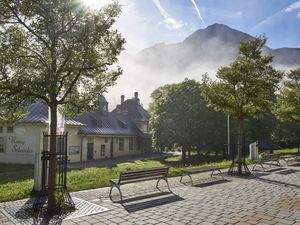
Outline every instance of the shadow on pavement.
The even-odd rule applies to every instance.
[[[256,179],[259,181],[260,181],[272,184],[284,186],[298,188],[300,188],[300,185],[288,183],[276,180],[272,180],[260,177]]]
[[[133,212],[154,207],[171,203],[184,200],[185,199],[173,193],[169,192],[162,192],[160,193],[150,194],[136,197],[123,200],[122,205],[126,211],[130,213]]]
[[[287,175],[295,173],[300,172],[299,170],[289,169],[279,172],[276,173],[282,175]]]
[[[200,187],[202,188],[211,186],[224,183],[231,182],[230,180],[213,180],[215,181],[211,181],[203,183],[195,183],[194,181],[192,186],[195,187]]]

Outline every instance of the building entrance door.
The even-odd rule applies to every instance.
[[[87,146],[87,160],[92,160],[93,158],[94,148],[94,144],[92,143],[88,143]]]

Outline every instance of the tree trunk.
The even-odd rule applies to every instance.
[[[56,181],[56,141],[57,121],[57,104],[53,103],[49,105],[51,114],[50,133],[51,134],[50,139],[50,154],[49,167],[48,188],[48,212],[51,213],[55,211],[56,211],[55,187]]]
[[[182,148],[182,161],[186,161],[186,148],[184,145]]]
[[[188,157],[190,160],[191,156],[191,148],[189,148],[188,151]]]
[[[241,175],[242,173],[242,136],[243,126],[243,122],[242,120],[238,120],[238,138],[237,142],[238,150],[238,174]]]

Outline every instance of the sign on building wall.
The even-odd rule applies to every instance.
[[[21,137],[18,135],[13,135],[8,137],[8,145],[10,148],[11,152],[15,153],[26,154],[32,154],[34,151],[31,145],[32,143],[33,142],[29,139],[33,139],[31,137],[26,135],[27,136]]]
[[[69,155],[73,155],[81,153],[80,152],[80,146],[69,146]]]

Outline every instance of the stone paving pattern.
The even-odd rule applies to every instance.
[[[197,175],[193,175],[195,186],[185,185],[178,182],[180,177],[170,178],[169,180],[171,188],[174,194],[162,192],[162,195],[155,188],[156,181],[151,181],[143,182],[121,186],[125,201],[124,204],[120,204],[117,189],[114,189],[113,195],[114,203],[108,198],[109,188],[105,188],[83,191],[72,193],[72,195],[94,203],[110,209],[109,211],[98,214],[63,221],[62,225],[76,224],[80,225],[101,224],[118,224],[122,225],[139,224],[154,224],[169,225],[192,224],[201,224],[206,225],[211,224],[264,225],[272,224],[279,225],[287,225],[289,224],[300,225],[300,167],[293,167],[289,166],[277,171],[269,172],[258,172],[249,177],[238,177],[226,176],[227,182],[223,182],[219,179],[207,179],[210,173]],[[0,224],[6,225],[13,224],[10,220],[0,213]],[[161,185],[163,190],[167,190],[162,180]],[[5,203],[1,203],[0,207],[5,207]]]

